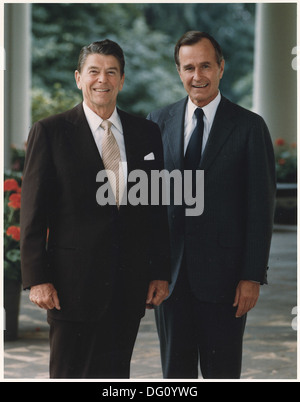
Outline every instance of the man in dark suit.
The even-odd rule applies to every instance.
[[[140,321],[144,314],[146,305],[159,305],[168,294],[169,264],[167,211],[163,206],[122,204],[122,197],[135,183],[126,182],[127,175],[136,170],[142,170],[149,175],[153,169],[163,170],[163,152],[160,132],[157,125],[145,119],[132,116],[116,108],[117,96],[124,83],[124,58],[122,50],[114,41],[106,40],[84,47],[80,53],[78,67],[75,76],[77,85],[83,94],[83,103],[70,110],[35,123],[29,135],[22,189],[21,228],[21,252],[23,287],[30,290],[30,299],[40,307],[48,310],[48,321],[50,325],[50,377],[55,378],[128,378],[131,356]],[[100,187],[108,184],[98,182],[98,173],[104,170],[108,173],[112,171],[110,161],[120,163],[120,169],[114,174],[121,186],[114,186],[114,182],[109,182],[108,189],[120,188],[120,194],[114,198],[114,203],[104,203],[98,193]]]
[[[198,216],[188,216],[185,205],[171,204],[168,210],[171,244],[172,278],[168,297],[156,310],[156,318],[161,347],[161,353],[164,378],[198,378],[198,353],[200,357],[200,365],[203,378],[241,378],[242,342],[247,312],[254,307],[259,295],[260,284],[266,283],[266,274],[272,230],[275,187],[274,159],[271,139],[266,125],[261,117],[232,103],[219,93],[219,83],[224,73],[224,61],[220,45],[208,34],[190,30],[176,43],[175,58],[179,75],[188,94],[187,98],[151,113],[148,117],[160,126],[164,149],[165,167],[169,172],[175,169],[195,171],[199,169],[204,171],[204,212]],[[198,121],[194,112],[203,114]]]

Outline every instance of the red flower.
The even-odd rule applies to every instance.
[[[4,181],[4,192],[9,191],[13,191],[20,192],[21,190],[21,189],[18,184],[16,180],[14,179],[8,179]]]
[[[12,226],[8,227],[8,228],[6,232],[7,235],[12,237],[14,240],[19,241],[20,239],[20,227],[16,226]]]
[[[20,209],[21,205],[21,194],[19,193],[14,193],[10,195],[9,200],[8,206],[9,206],[15,209]]]
[[[283,158],[280,158],[278,161],[279,165],[281,165],[281,166],[285,164],[286,162],[287,161]]]
[[[279,140],[278,138],[275,142],[275,145],[280,146],[286,145],[285,144],[285,143],[284,139],[279,138]]]

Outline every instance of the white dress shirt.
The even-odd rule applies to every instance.
[[[220,91],[216,98],[207,105],[202,108],[204,115],[203,119],[204,121],[204,127],[202,149],[202,153],[206,145],[218,106],[220,102],[221,98]],[[185,113],[184,128],[184,154],[185,154],[189,141],[197,123],[197,119],[194,112],[197,107],[189,97],[187,104]]]
[[[127,180],[127,162],[125,146],[122,124],[116,108],[113,113],[108,120],[112,123],[111,129],[114,136],[119,147],[124,177],[125,181]],[[101,122],[102,124],[103,119],[88,107],[84,101],[83,103],[83,107],[85,115],[92,133],[100,155],[102,159],[102,140],[104,132],[104,129],[100,127]]]

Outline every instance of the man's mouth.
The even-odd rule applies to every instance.
[[[194,88],[195,88],[199,89],[200,87],[200,89],[203,88],[207,87],[208,85],[208,83],[205,84],[193,85],[191,86]]]
[[[105,92],[109,92],[109,89],[105,89],[95,88],[94,91],[97,92],[101,93]]]

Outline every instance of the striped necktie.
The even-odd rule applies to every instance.
[[[123,194],[124,188],[124,178],[122,168],[120,164],[121,160],[119,147],[113,134],[111,128],[112,123],[108,120],[103,120],[100,126],[104,129],[104,134],[102,142],[102,158],[104,166],[107,171],[108,178],[115,196],[117,206],[119,209],[121,198]]]

